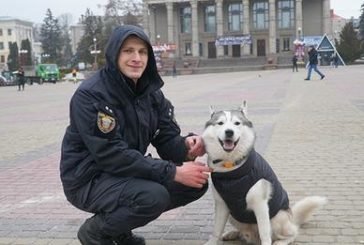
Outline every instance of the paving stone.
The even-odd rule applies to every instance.
[[[363,66],[348,66],[337,69],[322,68],[326,76],[325,80],[303,81],[305,70],[293,74],[290,70],[259,71],[179,76],[175,78],[165,77],[164,93],[174,104],[178,121],[184,134],[191,132],[202,133],[205,121],[209,118],[209,106],[213,105],[216,109],[237,108],[243,99],[248,100],[249,116],[254,123],[258,136],[256,148],[270,163],[289,194],[292,203],[308,195],[324,195],[330,200],[325,207],[314,215],[311,221],[303,226],[295,244],[328,245],[364,244],[364,168],[364,99]],[[64,83],[27,86],[23,93],[16,92],[16,87],[0,87],[0,210],[0,244],[66,244],[79,245],[76,236],[78,228],[90,214],[78,210],[70,205],[65,198],[59,176],[60,145],[64,131],[68,123],[68,103],[78,84]],[[186,206],[167,212],[146,226],[134,231],[146,237],[148,245],[202,245],[212,234],[214,211],[212,194],[210,190],[199,200]],[[244,244],[240,242],[224,242],[225,245]],[[156,155],[154,148],[149,151]],[[228,224],[226,230],[233,228]]]

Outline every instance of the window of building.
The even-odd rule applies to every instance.
[[[191,43],[187,42],[189,43],[185,43],[185,55],[188,56],[192,55],[192,52]]]
[[[192,27],[192,20],[191,7],[185,7],[180,9],[181,27],[181,32],[184,33],[191,33]]]
[[[279,53],[280,51],[280,40],[278,37],[276,40],[276,53]]]
[[[201,58],[203,55],[203,44],[201,43],[199,43],[199,54]]]
[[[269,24],[269,13],[268,2],[266,1],[258,1],[253,3],[253,24],[255,29],[267,29]]]
[[[213,5],[209,5],[205,7],[205,32],[209,32],[212,33],[216,32],[216,15],[215,6]]]
[[[8,49],[11,49],[12,42],[8,42]]]
[[[242,30],[243,18],[243,10],[242,3],[232,3],[228,5],[228,18],[229,24],[228,22],[229,31],[240,31]]]
[[[8,29],[8,36],[11,36],[12,34],[12,29]]]
[[[4,48],[4,43],[2,42],[0,42],[0,50],[3,50]]]
[[[279,28],[290,28],[294,27],[295,19],[295,17],[294,0],[279,0],[278,3],[278,24]]]
[[[5,63],[5,56],[3,55],[0,56],[0,61],[1,63]]]
[[[224,48],[224,56],[228,56],[228,45],[224,45],[223,48],[224,46],[223,50]]]
[[[283,38],[283,51],[289,51],[290,49],[290,44],[291,42],[289,37],[285,37],[287,38]]]
[[[3,34],[3,30],[1,28],[0,30],[0,36],[4,35]]]

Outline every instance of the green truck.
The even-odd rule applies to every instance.
[[[40,77],[42,83],[43,82],[51,82],[55,83],[60,80],[60,73],[57,64],[38,64],[36,67],[36,76]]]
[[[44,82],[51,82],[55,83],[60,80],[60,72],[57,64],[39,64],[34,67],[35,66],[25,66],[23,67],[24,71],[24,74],[26,82],[30,84],[37,83],[41,84]]]

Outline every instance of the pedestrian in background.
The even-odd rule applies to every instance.
[[[116,28],[110,36],[106,49],[106,65],[81,84],[72,97],[70,104],[70,124],[67,128],[62,144],[60,175],[67,200],[77,208],[95,214],[82,224],[78,232],[78,237],[82,245],[113,245],[117,244],[144,245],[145,241],[143,237],[133,234],[131,230],[143,226],[156,219],[164,212],[190,203],[198,199],[207,191],[209,166],[194,159],[205,154],[204,144],[201,137],[191,133],[186,136],[181,136],[181,130],[174,117],[174,108],[169,100],[165,98],[161,89],[164,83],[158,73],[155,56],[149,39],[142,29],[135,26],[125,25]],[[153,158],[146,152],[150,143],[155,147],[160,158]]]
[[[337,55],[336,51],[333,57],[333,66],[336,68],[338,68],[339,60],[338,53]]]
[[[77,72],[76,68],[73,68],[72,72],[73,82],[76,83],[77,81]]]
[[[298,59],[296,54],[294,54],[292,58],[293,72],[296,72],[294,71],[298,72],[298,64],[297,63]]]
[[[173,62],[172,73],[173,77],[177,77],[177,72],[176,61]]]
[[[325,78],[325,75],[320,72],[317,67],[318,63],[318,53],[314,46],[310,46],[308,50],[309,60],[308,68],[308,72],[307,77],[303,80],[310,80],[311,78],[311,74],[313,69],[318,75],[319,73],[320,77],[321,80]]]
[[[17,75],[18,81],[18,91],[22,90],[23,91],[24,91],[25,83],[25,76],[24,71],[22,67],[19,67]]]

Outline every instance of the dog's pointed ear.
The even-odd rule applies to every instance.
[[[213,106],[210,105],[209,110],[210,108],[210,116],[212,116],[215,112],[215,108],[214,110]]]
[[[244,100],[240,107],[241,112],[246,116],[248,115],[248,106],[246,101]]]

